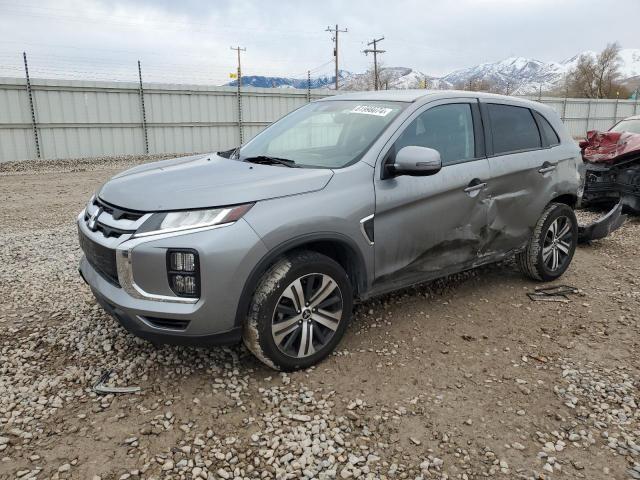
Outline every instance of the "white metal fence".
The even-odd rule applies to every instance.
[[[187,85],[147,84],[141,92],[138,83],[82,81],[31,80],[33,116],[25,79],[0,78],[0,161],[46,158],[51,159],[150,153],[176,153],[221,150],[239,145],[241,131],[245,140],[252,137],[270,123],[309,101],[332,94],[329,90],[311,90],[243,88],[241,97],[242,113],[240,117],[237,89],[233,87],[216,87]],[[142,98],[144,102],[145,122],[142,113]]]
[[[588,130],[607,130],[621,119],[634,115],[640,114],[640,105],[638,101],[630,100],[600,99],[596,100],[590,99],[547,97],[527,96],[526,98],[546,104],[554,108],[559,114],[573,137],[583,137]]]
[[[249,139],[270,123],[292,110],[311,100],[334,94],[329,90],[309,90],[243,88],[240,99],[235,87],[216,87],[185,85],[147,84],[142,91],[138,83],[82,81],[31,80],[31,103],[25,79],[0,78],[0,161],[46,158],[66,158],[129,154],[198,152],[228,149],[239,145],[241,132],[244,139]],[[588,129],[607,129],[618,120],[640,112],[639,103],[628,100],[598,100],[527,97],[548,104],[557,110],[574,137],[583,136]]]

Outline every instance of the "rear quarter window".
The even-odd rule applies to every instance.
[[[548,121],[542,115],[537,112],[534,112],[534,115],[540,128],[540,133],[542,137],[543,147],[549,147],[561,144],[560,143],[560,140],[556,132]]]
[[[541,140],[539,131],[533,116],[529,108],[508,105],[496,104],[488,104],[487,108],[490,120],[493,143],[494,155],[498,155],[513,152],[541,148]]]

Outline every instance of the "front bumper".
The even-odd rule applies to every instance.
[[[147,237],[142,241],[128,238],[114,246],[113,239],[101,238],[102,234],[88,229],[84,221],[79,218],[78,227],[81,235],[86,235],[93,241],[107,244],[115,249],[118,260],[118,282],[114,283],[90,264],[85,256],[80,262],[80,273],[103,308],[133,334],[157,343],[201,345],[236,343],[241,337],[241,326],[237,322],[241,293],[254,266],[267,252],[265,246],[250,226],[243,220],[222,228],[194,232],[180,232],[176,234]],[[197,299],[188,299],[177,297],[171,292],[166,272],[166,251],[170,248],[190,248],[198,251],[200,260],[201,296]]]

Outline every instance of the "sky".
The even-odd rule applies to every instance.
[[[340,34],[340,69],[361,73],[370,67],[373,58],[362,53],[371,39],[385,37],[378,47],[387,51],[380,57],[385,65],[410,67],[430,75],[439,76],[461,68],[514,56],[533,58],[544,61],[560,61],[586,50],[600,51],[609,42],[618,41],[625,48],[640,48],[637,23],[640,0],[616,0],[614,8],[607,7],[602,0],[396,0],[325,0],[312,2],[300,0],[47,0],[0,0],[0,76],[24,76],[22,52],[27,52],[31,77],[105,80],[137,80],[137,60],[141,61],[144,81],[223,84],[236,69],[236,53],[231,46],[247,48],[241,53],[243,75],[266,75],[304,78],[310,69],[313,76],[333,75],[332,34],[324,30],[329,26],[349,30]],[[590,17],[596,18],[600,27],[595,27]]]

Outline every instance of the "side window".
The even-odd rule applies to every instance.
[[[419,146],[432,148],[439,151],[443,164],[446,165],[470,159],[475,158],[475,147],[472,114],[470,104],[461,103],[436,106],[427,110],[412,121],[397,140],[394,146],[396,152],[406,146]]]
[[[534,111],[534,115],[540,128],[540,132],[542,136],[543,146],[548,147],[557,145],[561,144],[558,135],[548,121],[539,113]]]
[[[488,104],[488,111],[490,119],[494,153],[495,155],[511,152],[540,148],[541,144],[540,133],[531,112],[528,108],[499,104]]]

